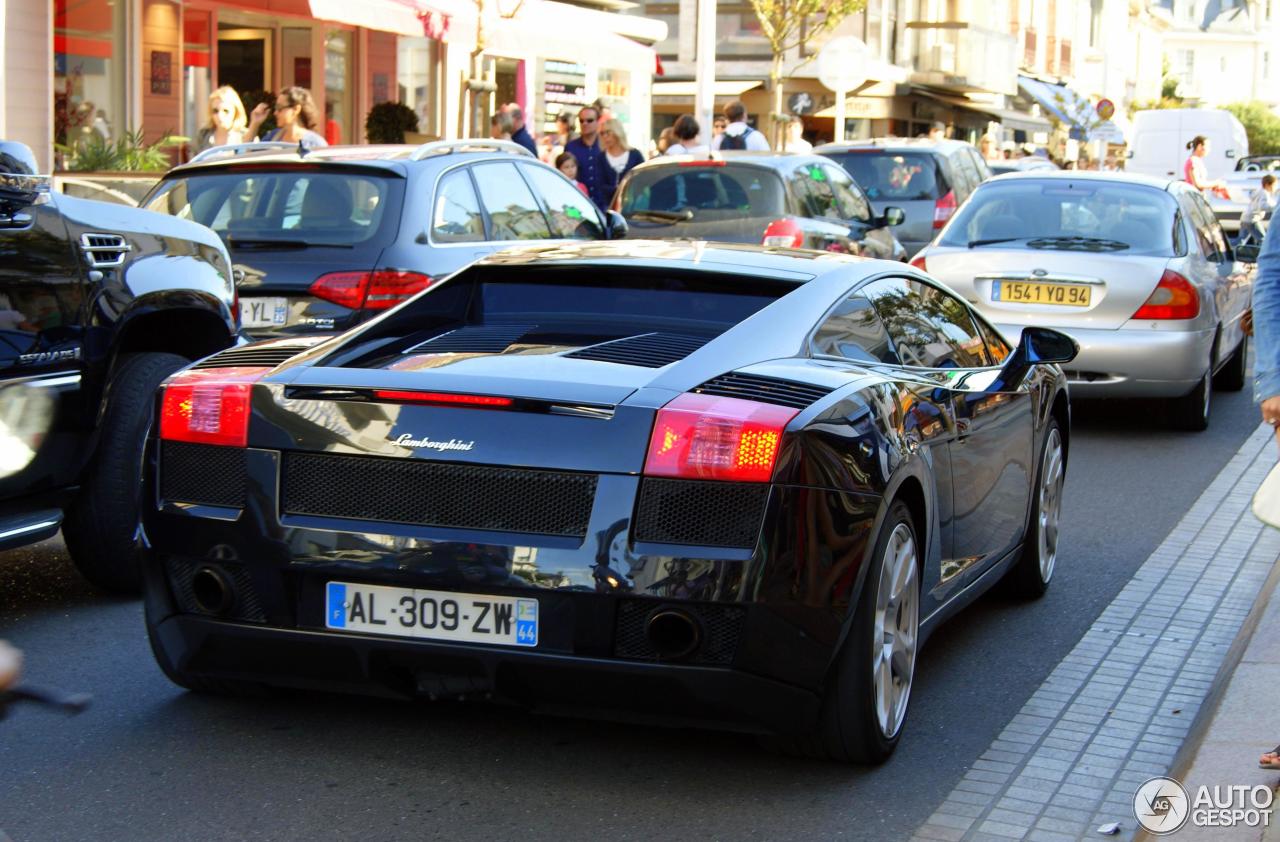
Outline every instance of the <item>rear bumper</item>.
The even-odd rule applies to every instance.
[[[1079,342],[1080,350],[1075,359],[1064,366],[1072,398],[1167,398],[1184,396],[1198,384],[1210,360],[1214,337],[1213,329],[1194,331],[1170,331],[1141,328],[1123,328],[1115,330],[1099,330],[1060,328]],[[999,325],[1001,331],[1012,338],[1019,335],[1021,326]]]

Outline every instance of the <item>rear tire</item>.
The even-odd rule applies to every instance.
[[[824,692],[819,724],[812,734],[771,744],[789,752],[853,763],[874,764],[887,760],[898,743],[906,718],[918,646],[920,594],[918,544],[912,514],[902,501],[892,503],[869,558],[871,565],[852,618],[852,625]]]
[[[1242,390],[1246,386],[1247,378],[1247,362],[1248,336],[1243,336],[1240,343],[1224,368],[1215,376],[1214,387],[1225,392],[1233,392]]]
[[[1179,430],[1197,432],[1205,430],[1209,425],[1213,385],[1212,366],[1206,369],[1197,386],[1186,396],[1171,401],[1171,418],[1174,428]]]
[[[143,451],[152,416],[154,393],[163,380],[190,361],[180,356],[163,353],[145,353],[125,356],[113,372],[99,430],[97,447],[78,494],[67,510],[61,532],[74,565],[89,582],[106,591],[137,594],[142,583],[135,541],[138,522]]]
[[[1026,599],[1036,599],[1047,593],[1056,565],[1062,490],[1065,478],[1065,452],[1058,422],[1051,418],[1046,430],[1038,461],[1032,502],[1020,557],[1008,571],[1006,581],[1012,594]]]

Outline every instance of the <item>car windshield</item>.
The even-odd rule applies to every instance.
[[[1280,169],[1280,156],[1246,156],[1237,162],[1236,170],[1244,172],[1274,172]]]
[[[197,175],[167,181],[146,205],[147,209],[195,221],[213,229],[230,246],[260,244],[356,245],[374,237],[389,205],[390,179],[366,173],[300,170],[270,172],[233,170]]]
[[[621,199],[621,213],[627,217],[637,216],[658,221],[666,219],[673,223],[685,220],[705,221],[749,217],[775,218],[786,213],[782,180],[776,172],[757,166],[710,165],[656,167],[636,171],[625,185]]]
[[[888,201],[935,200],[945,192],[940,186],[937,166],[931,154],[911,152],[895,152],[869,149],[865,150],[857,149],[830,155],[842,165],[872,201]]]
[[[1176,202],[1168,193],[1152,187],[1095,180],[1018,180],[988,182],[980,186],[955,216],[940,240],[940,245],[974,248],[1001,243],[1030,248],[1051,249],[1097,250],[1151,256],[1172,256],[1174,252],[1174,226],[1177,210]]]

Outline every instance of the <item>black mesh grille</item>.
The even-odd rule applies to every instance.
[[[646,478],[642,481],[635,532],[635,540],[650,542],[747,548],[754,547],[764,514],[769,486],[764,483],[742,483]]]
[[[246,484],[245,450],[241,448],[166,441],[161,445],[160,478],[160,489],[162,500],[235,507],[245,506]]]
[[[206,613],[199,606],[192,591],[192,581],[197,571],[206,566],[217,570],[225,575],[232,585],[233,595],[231,606],[225,614],[226,618],[265,623],[265,613],[259,596],[246,569],[241,565],[222,562],[212,563],[191,559],[172,557],[166,560],[166,566],[173,594],[180,610],[186,613]]]
[[[439,335],[410,348],[406,353],[501,353],[531,330],[534,325],[498,325],[470,325]]]
[[[569,358],[596,360],[643,367],[658,368],[683,359],[710,340],[706,337],[661,333],[651,333],[612,341],[591,346],[566,354]]]
[[[205,369],[238,366],[275,367],[308,349],[310,346],[294,346],[257,347],[249,346],[223,351],[196,364],[193,369]]]
[[[296,453],[284,454],[282,489],[284,513],[416,524],[432,526],[583,537],[586,533],[598,477],[587,474],[436,463],[409,460]]]
[[[804,409],[833,390],[825,387],[750,374],[729,373],[715,378],[695,388],[694,392],[718,396],[739,398]]]
[[[694,663],[717,664],[730,664],[735,656],[746,614],[745,608],[731,605],[684,603],[673,605],[646,600],[621,600],[618,606],[614,645],[614,656],[625,659],[654,661],[662,659],[649,643],[646,636],[647,623],[653,613],[668,608],[675,608],[694,617],[700,629],[700,644],[692,653],[681,660]]]

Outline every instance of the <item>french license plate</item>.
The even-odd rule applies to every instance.
[[[536,647],[538,642],[538,601],[534,599],[435,591],[337,582],[329,582],[326,589],[326,627],[330,629],[416,638],[476,643]]]
[[[250,297],[240,299],[241,321],[242,326],[248,328],[256,328],[282,326],[286,324],[288,312],[288,299],[283,297]]]
[[[1086,307],[1091,304],[1091,289],[1088,285],[1080,284],[1050,283],[1036,283],[1001,280],[995,280],[992,287],[992,301]]]

